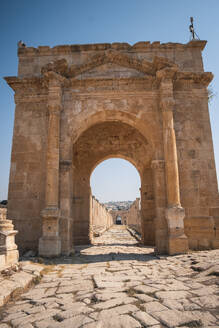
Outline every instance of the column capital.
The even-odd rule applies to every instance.
[[[52,71],[48,71],[43,74],[44,78],[44,80],[46,83],[48,87],[48,88],[53,87],[61,87],[64,82],[66,79],[66,78]]]
[[[59,114],[62,108],[62,85],[58,79],[56,79],[56,76],[55,77],[50,80],[49,79],[48,90],[48,101],[47,106],[50,113]],[[54,73],[52,72],[51,72],[49,73]],[[59,74],[55,74],[57,75]]]
[[[173,68],[166,68],[159,70],[156,72],[156,76],[157,80],[161,82],[161,83],[164,82],[173,82],[173,80],[176,74],[177,70],[174,66]]]

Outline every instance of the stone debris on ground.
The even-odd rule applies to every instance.
[[[94,245],[77,247],[75,256],[67,258],[58,258],[53,260],[53,264],[43,266],[29,262],[22,262],[23,268],[7,279],[0,280],[0,295],[14,281],[17,285],[24,286],[30,275],[40,275],[40,271],[44,268],[44,273],[42,278],[35,286],[24,292],[15,300],[2,307],[0,315],[0,328],[71,328],[125,328],[150,327],[155,328],[174,327],[194,327],[215,328],[219,326],[219,301],[218,276],[219,250],[193,252],[186,254],[174,256],[157,256],[152,248],[139,246],[135,238],[122,226],[114,226],[99,237],[94,239]]]

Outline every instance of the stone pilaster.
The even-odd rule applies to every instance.
[[[59,221],[60,217],[59,200],[59,150],[60,128],[60,116],[62,105],[62,92],[60,76],[50,71],[46,76],[48,80],[48,110],[49,114],[48,127],[47,152],[46,175],[45,209],[41,213],[43,222],[42,223],[42,236],[39,242],[39,254],[47,257],[60,255],[61,251],[61,240],[59,236]]]
[[[13,264],[18,262],[19,254],[17,249],[17,245],[15,243],[15,235],[16,235],[18,231],[14,230],[14,227],[11,220],[7,220],[6,217],[7,209],[5,208],[0,208],[0,267],[6,265],[8,265]]]
[[[155,229],[155,242],[156,248],[159,253],[165,253],[168,251],[167,244],[167,226],[165,217],[166,201],[166,197],[165,174],[165,161],[163,160],[153,160],[151,164],[151,165],[153,172],[154,183],[155,203],[156,208]]]
[[[61,213],[60,222],[59,227],[60,225],[60,234],[62,239],[62,243],[61,252],[63,255],[67,255],[73,252],[73,243],[72,239],[73,233],[72,229],[73,229],[72,206],[72,178],[73,180],[72,174],[73,168],[71,160],[61,160],[60,163],[60,207]]]
[[[185,210],[181,207],[180,198],[179,178],[176,140],[174,126],[173,111],[175,103],[173,93],[173,78],[176,71],[169,69],[165,69],[157,72],[157,76],[160,81],[160,104],[162,112],[163,126],[163,138],[164,148],[165,170],[166,186],[167,198],[167,207],[165,213],[168,229],[168,253],[171,254],[183,253],[188,251],[188,240],[184,233],[184,224]]]

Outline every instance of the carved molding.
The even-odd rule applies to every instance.
[[[191,82],[203,85],[203,86],[207,87],[212,80],[214,76],[211,72],[196,73],[190,72],[184,72],[178,71],[176,75],[176,80],[180,81]]]
[[[180,82],[182,86],[194,83],[192,84],[202,85],[205,87],[213,80],[213,74],[209,72],[196,73],[192,72],[184,72],[178,71],[178,67],[173,63],[162,57],[154,57],[153,62],[137,59],[111,50],[106,53],[102,52],[94,56],[85,64],[78,66],[73,65],[68,68],[67,63],[65,59],[60,60],[50,63],[42,68],[42,76],[38,77],[23,78],[17,77],[4,77],[6,81],[14,91],[24,94],[33,94],[33,92],[43,93],[47,92],[49,84],[55,85],[63,85],[65,88],[75,86],[78,88],[83,88],[89,86],[100,87],[107,86],[112,90],[118,91],[118,87],[124,90],[127,90],[133,87],[143,89],[157,89],[160,82],[173,80],[173,84]],[[105,63],[113,63],[138,70],[146,74],[144,77],[134,78],[93,79],[78,80],[73,78],[80,74]]]
[[[94,68],[104,64],[111,63],[125,67],[134,69],[139,71],[148,75],[154,76],[157,70],[162,70],[160,69],[167,68],[172,69],[176,71],[179,68],[176,64],[165,58],[161,57],[155,56],[152,62],[142,59],[140,60],[135,57],[132,57],[128,55],[115,50],[109,49],[111,50],[102,51],[97,54],[93,55],[88,61],[83,64],[79,65],[72,65],[68,68],[67,60],[63,59],[52,62],[46,65],[41,69],[41,73],[45,74],[52,71],[62,75],[68,78],[72,78],[77,76]]]

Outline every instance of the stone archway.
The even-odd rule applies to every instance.
[[[41,255],[50,256],[70,253],[73,243],[89,241],[88,198],[90,194],[89,178],[93,168],[101,161],[112,156],[125,158],[135,165],[141,175],[141,185],[143,241],[146,245],[155,242],[158,251],[173,254],[186,252],[189,246],[193,249],[218,247],[219,241],[216,232],[218,225],[219,201],[208,110],[207,94],[206,89],[213,75],[203,70],[201,54],[206,41],[192,41],[187,44],[159,43],[140,42],[132,46],[125,43],[59,46],[55,47],[23,48],[19,49],[19,77],[7,77],[6,81],[16,92],[15,97],[16,107],[8,200],[8,214],[18,231],[17,242],[21,249],[38,248]],[[115,126],[119,126],[121,133],[115,135]],[[131,140],[129,148],[124,140]]]
[[[121,215],[120,217],[119,214],[116,218],[116,224],[119,225],[123,224],[122,221]]]

